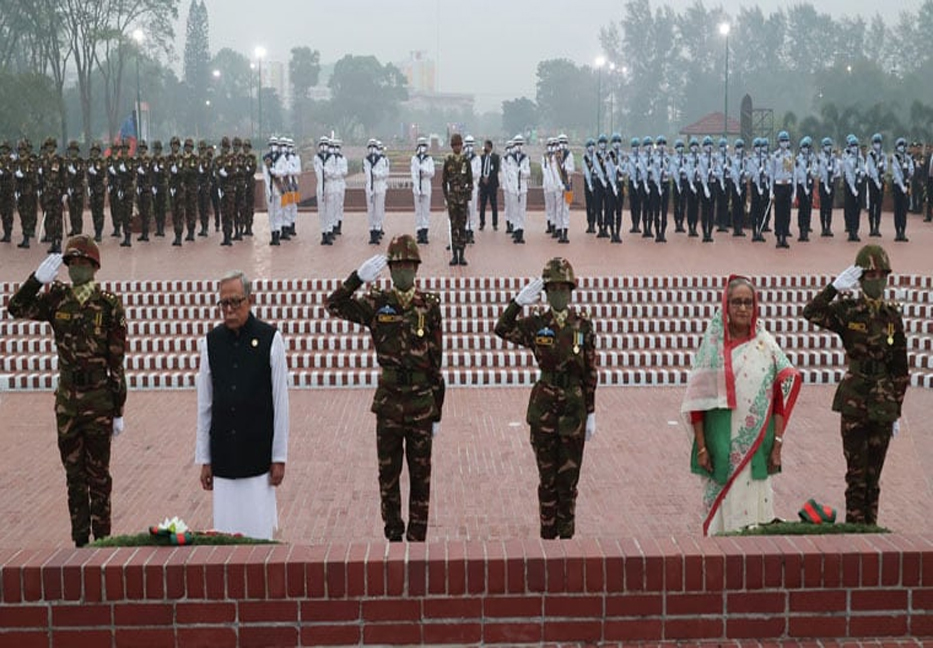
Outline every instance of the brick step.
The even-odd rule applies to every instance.
[[[669,288],[722,290],[723,276],[669,276],[619,275],[597,277],[587,276],[578,278],[578,288],[582,290],[595,289],[646,289]],[[133,293],[162,293],[166,295],[192,293],[217,294],[217,281],[212,279],[193,280],[165,280],[103,281],[102,287],[124,296]],[[432,291],[500,289],[511,293],[520,289],[533,277],[493,276],[475,276],[471,277],[420,277],[418,283],[420,288]],[[293,291],[329,293],[339,286],[345,277],[326,279],[254,279],[254,293],[276,293]],[[803,275],[754,275],[750,277],[760,290],[772,288],[797,288],[820,289],[834,279],[832,275],[807,274]],[[911,288],[933,290],[933,275],[893,274],[890,283],[891,287]],[[12,294],[22,282],[0,282],[0,294]],[[379,280],[387,285],[388,279]]]
[[[445,369],[444,374],[448,385],[452,387],[515,386],[530,387],[537,380],[538,371],[531,368],[465,369]],[[600,386],[683,386],[688,369],[645,367],[644,368],[604,369],[600,371]],[[323,370],[290,372],[291,387],[310,389],[348,387],[375,388],[378,378],[378,370]],[[196,371],[167,372],[126,372],[129,389],[194,389]],[[0,391],[50,391],[57,387],[57,374],[48,372],[0,374]],[[833,384],[839,381],[844,373],[841,368],[814,367],[800,369],[805,382],[809,384]],[[911,372],[911,386],[933,389],[933,372]]]
[[[622,351],[671,350],[677,351],[697,348],[702,338],[701,333],[685,334],[611,334],[597,336],[597,348],[601,350],[618,350]],[[312,335],[284,336],[287,353],[306,352],[324,352],[371,351],[372,343],[369,334],[358,333],[338,336]],[[128,338],[129,354],[152,353],[196,353],[203,336],[146,337],[132,337]],[[839,337],[831,333],[819,332],[801,333],[778,334],[774,336],[780,347],[786,350],[839,350],[843,348]],[[462,334],[444,336],[445,351],[464,351],[483,352],[515,349],[514,345],[493,335]],[[56,344],[50,336],[8,336],[0,340],[0,353],[13,354],[56,354]],[[933,338],[913,335],[907,338],[908,351],[912,353],[933,351]]]
[[[613,318],[595,317],[593,323],[597,335],[628,334],[702,334],[707,323],[707,318]],[[128,320],[128,334],[129,338],[144,336],[203,336],[218,324],[216,320],[176,321],[172,318],[168,320],[150,321],[140,321]],[[336,336],[360,333],[360,326],[331,317],[326,319],[288,319],[268,318],[269,322],[276,325],[285,336],[300,335],[315,335]],[[473,334],[494,335],[495,319],[451,318],[444,321],[444,335]],[[50,335],[48,324],[19,320],[13,321],[0,321],[0,338]],[[764,318],[766,328],[774,335],[789,333],[810,333],[817,332],[813,325],[798,316],[776,319]],[[933,319],[906,318],[905,329],[908,335],[933,335]]]

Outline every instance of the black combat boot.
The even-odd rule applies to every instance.
[[[452,257],[449,263],[450,266],[457,266],[459,263],[459,252],[460,251],[455,248],[453,250]]]
[[[2,239],[0,239],[0,242],[7,243],[11,242],[11,230],[6,228],[4,230],[4,235]]]
[[[206,225],[202,224],[202,226],[197,235],[200,237],[207,237],[208,235],[208,229]]]
[[[223,240],[222,241],[220,245],[223,246],[232,246],[232,240],[230,236],[227,232],[224,232]]]
[[[185,241],[194,241],[195,239],[195,234],[193,229],[191,229],[190,231],[189,229],[187,236],[185,237]]]
[[[165,225],[157,223],[156,225],[156,229],[155,236],[158,237],[165,237],[164,226]]]
[[[514,238],[513,243],[518,244],[524,244],[525,242],[523,236],[523,229],[517,229],[513,231],[515,235]]]
[[[507,222],[506,225],[506,233],[510,233],[509,234],[513,233],[513,227],[511,222]]]
[[[94,240],[98,243],[102,242],[102,231],[100,230],[95,230]]]
[[[370,230],[370,236],[369,245],[379,245],[380,241],[379,240],[379,235],[377,230]]]
[[[280,241],[288,241],[292,239],[287,226],[283,226],[280,232]]]
[[[326,233],[322,233],[322,236],[321,245],[325,245],[327,246],[332,245],[332,242],[330,238],[329,233],[325,232]]]
[[[458,264],[461,266],[466,266],[469,264],[468,263],[465,258],[464,253],[464,248],[460,248],[458,252]]]
[[[52,239],[51,244],[48,250],[49,254],[61,253],[61,239]]]
[[[172,246],[182,246],[182,236],[181,232],[177,232],[173,241]]]
[[[141,234],[137,239],[137,241],[147,242],[150,240],[148,234],[148,227],[144,227]]]
[[[19,243],[17,247],[23,249],[28,249],[30,248],[29,235],[24,235],[23,241],[20,244]]]
[[[123,241],[120,244],[121,247],[131,247],[131,232],[126,228]]]
[[[332,232],[336,235],[341,235],[342,233],[342,221],[338,221],[335,227],[334,228],[334,232]]]
[[[271,237],[270,246],[280,246],[280,231],[272,231]]]
[[[121,230],[120,226],[115,226],[113,232],[112,231],[111,237],[120,237],[121,235]]]

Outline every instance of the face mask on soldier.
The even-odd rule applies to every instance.
[[[417,271],[416,267],[407,267],[394,264],[390,266],[390,272],[394,287],[398,290],[404,292],[410,290],[414,284],[414,281]]]
[[[68,267],[68,273],[73,285],[77,286],[82,285],[90,281],[94,278],[95,269],[93,266],[87,265],[70,264]]]
[[[565,311],[570,301],[571,291],[569,285],[553,284],[547,288],[547,301],[553,311],[558,312]]]
[[[887,278],[885,275],[884,277],[875,279],[861,279],[860,283],[862,291],[866,296],[872,299],[878,299],[882,297],[885,288],[887,284]]]

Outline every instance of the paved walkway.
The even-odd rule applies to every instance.
[[[677,420],[680,388],[600,388],[597,397],[598,436],[586,447],[578,508],[578,535],[596,537],[639,535],[688,537],[700,535],[699,484],[687,471],[689,439]],[[535,469],[524,418],[527,389],[450,389],[440,434],[435,445],[430,539],[507,539],[536,536]],[[477,233],[477,244],[468,250],[469,267],[449,269],[444,248],[445,229],[436,215],[429,246],[423,252],[422,276],[533,275],[556,253],[569,257],[580,275],[781,274],[832,274],[851,264],[858,246],[837,237],[796,244],[788,252],[724,236],[707,245],[672,234],[666,246],[628,235],[620,247],[582,234],[582,214],[575,213],[570,246],[556,244],[543,234],[542,214],[532,214],[524,247],[511,245],[503,231]],[[281,539],[295,543],[380,539],[373,414],[368,413],[371,389],[293,390],[290,456],[285,482],[279,492]],[[195,416],[195,393],[188,391],[131,391],[126,410],[126,432],[113,443],[114,533],[135,533],[166,516],[178,515],[197,528],[210,527],[210,497],[198,488],[198,469],[192,464]],[[177,249],[166,239],[122,249],[112,237],[103,244],[102,279],[213,278],[235,266],[258,278],[343,277],[378,249],[366,245],[365,214],[349,214],[340,241],[330,249],[317,245],[313,215],[301,214],[298,240],[275,250],[262,235],[232,248],[220,248],[218,235]],[[0,393],[0,520],[0,548],[66,545],[69,537],[63,473],[56,451],[51,393]],[[814,497],[843,509],[844,467],[836,417],[829,410],[833,387],[808,385],[803,388],[785,448],[785,470],[775,481],[777,514],[792,519],[803,500]],[[933,504],[933,448],[926,421],[933,408],[933,390],[909,390],[900,435],[892,444],[883,479],[880,522],[896,530],[930,534],[933,521],[927,514]],[[908,231],[911,244],[891,244],[889,213],[884,218],[885,242],[897,272],[929,274],[933,227],[912,216]],[[44,256],[44,251],[0,247],[0,281],[22,281]],[[412,228],[413,214],[390,214],[388,234]]]

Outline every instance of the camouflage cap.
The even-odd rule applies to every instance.
[[[389,245],[387,251],[387,259],[389,263],[405,261],[412,261],[420,264],[421,262],[418,245],[413,237],[407,234],[394,236]]]
[[[153,144],[153,149],[156,151],[162,151],[163,146],[161,140],[155,140]]]
[[[251,141],[248,137],[243,140],[242,146],[246,149],[251,149],[252,147]]]
[[[93,238],[89,235],[78,235],[68,240],[63,255],[63,261],[67,266],[73,258],[86,258],[92,261],[97,268],[100,269],[100,254],[99,249]]]
[[[78,141],[76,140],[70,140],[68,144],[68,150],[80,150],[80,146]]]
[[[148,145],[145,139],[141,139],[143,140],[139,140],[137,148],[140,150],[148,150]]]
[[[891,267],[889,258],[886,252],[880,245],[874,244],[869,244],[862,247],[857,254],[855,264],[865,270],[880,270],[886,272],[891,272]]]
[[[176,135],[177,136],[172,136],[170,140],[170,146],[180,145],[181,143],[180,138]]]
[[[221,147],[225,149],[230,148],[231,142],[230,143],[230,138],[227,136],[223,136],[221,140]]]
[[[240,137],[239,136],[235,136],[232,141],[232,143],[233,147],[238,148],[242,146],[242,141]]]
[[[94,141],[91,146],[90,149],[92,151],[102,152],[102,143],[99,141]]]
[[[31,150],[32,146],[30,138],[24,138],[19,141],[18,145],[18,149]]]
[[[203,150],[207,148],[207,144],[206,140],[202,139],[201,138],[198,142],[198,146],[196,147],[200,150]]]
[[[569,261],[561,257],[555,257],[547,262],[542,272],[542,277],[546,286],[555,283],[567,283],[573,288],[577,286],[574,272],[572,266]]]
[[[50,148],[54,149],[57,148],[57,141],[55,137],[49,136],[51,137],[47,137],[43,143],[43,148]]]
[[[6,151],[10,150],[10,144],[8,140],[0,140],[0,150],[2,150]]]
[[[189,137],[184,140],[184,147],[187,148],[192,148],[194,147],[194,143],[192,138]]]

